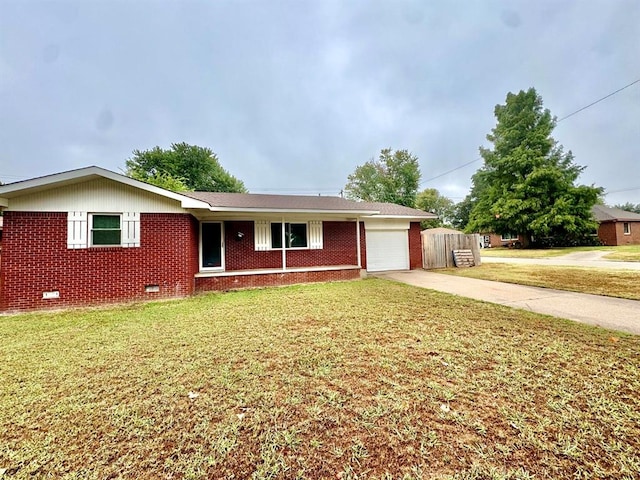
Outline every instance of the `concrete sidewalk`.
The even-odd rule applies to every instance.
[[[622,299],[535,287],[461,277],[420,270],[405,271],[376,274],[377,277],[394,280],[416,286],[522,309],[634,334],[640,334],[640,301]]]

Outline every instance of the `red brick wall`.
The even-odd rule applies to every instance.
[[[606,223],[600,223],[598,230],[598,237],[603,244],[606,245],[613,246],[617,245],[616,230],[616,224],[613,222],[608,222]]]
[[[332,281],[352,280],[360,278],[360,269],[350,269],[348,270],[339,270],[304,272],[297,272],[277,273],[250,275],[222,276],[196,278],[196,291],[201,292],[208,291],[263,287],[304,283]]]
[[[634,244],[640,244],[640,222],[628,222],[630,227],[630,235],[624,235],[624,222],[619,222],[608,222],[600,224],[598,230],[598,236],[601,242],[605,245],[612,246]]]
[[[418,269],[422,268],[423,261],[422,260],[421,228],[419,222],[412,222],[408,233],[409,239],[409,257],[410,269]]]
[[[347,265],[357,265],[356,235],[354,222],[323,221],[323,248],[316,250],[307,249],[301,250],[286,250],[287,266],[292,268],[303,267]],[[262,251],[256,251],[254,241],[254,223],[250,221],[229,221],[224,223],[225,239],[225,271],[277,268],[282,268],[282,250]],[[237,232],[242,232],[245,236],[238,241]]]
[[[133,300],[146,300],[161,297],[179,297],[191,294],[195,287],[194,275],[198,268],[198,225],[194,218],[187,214],[141,214],[141,248],[108,247],[67,250],[67,214],[60,213],[5,212],[3,247],[0,268],[0,310],[4,311],[52,308]],[[60,291],[60,299],[42,300],[43,291]],[[159,285],[159,293],[145,293],[145,285]]]
[[[362,268],[366,270],[367,265],[366,244],[366,231],[364,222],[360,222],[360,226],[361,258],[361,262]]]

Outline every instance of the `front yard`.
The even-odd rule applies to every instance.
[[[436,270],[440,273],[480,279],[570,291],[623,298],[634,300],[640,300],[640,271],[630,270],[619,270],[541,265],[530,265],[499,263],[485,263],[480,266],[471,268],[453,268]]]
[[[185,300],[93,310],[0,317],[0,478],[165,478],[488,479],[573,478],[634,479],[640,471],[640,338],[376,279],[355,282],[322,284],[205,295]]]
[[[603,259],[607,260],[622,261],[640,261],[640,245],[625,245],[627,246],[606,247],[608,246],[596,247],[573,247],[540,249],[527,249],[501,248],[481,249],[481,255],[485,257],[528,258],[542,258],[557,257],[573,253],[595,251],[607,252]]]

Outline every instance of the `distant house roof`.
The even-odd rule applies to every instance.
[[[422,234],[430,235],[437,234],[464,234],[464,232],[453,229],[452,229],[441,227],[437,228],[433,228],[422,230]]]
[[[627,221],[640,221],[640,214],[606,206],[600,205],[594,205],[592,208],[592,212],[597,221],[601,223],[604,222]]]

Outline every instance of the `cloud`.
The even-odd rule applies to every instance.
[[[404,1],[306,2],[170,2],[108,3],[75,1],[63,2],[8,2],[0,19],[4,47],[0,52],[0,180],[25,178],[93,163],[118,171],[133,151],[183,141],[209,147],[219,155],[222,164],[254,191],[338,193],[355,167],[378,155],[381,148],[408,149],[420,158],[424,180],[475,159],[495,121],[492,110],[510,92],[535,86],[554,115],[561,117],[640,77],[637,26],[640,22],[640,5],[635,0],[603,2],[534,2],[497,0],[476,3]],[[640,127],[640,86],[627,90],[559,124],[554,135],[587,168],[582,180],[616,190],[637,187]],[[424,185],[458,197],[468,188],[470,177],[480,165],[475,163]],[[639,190],[625,192],[607,200],[640,202]]]

